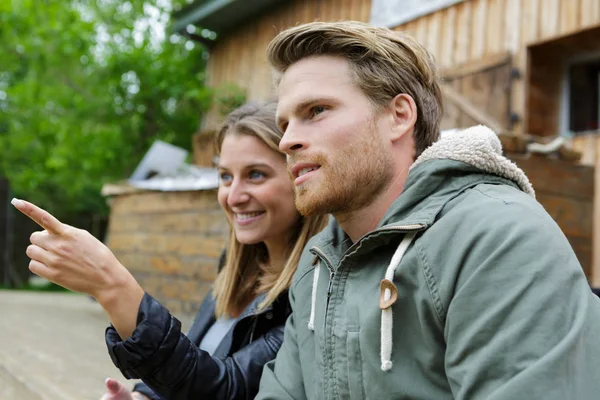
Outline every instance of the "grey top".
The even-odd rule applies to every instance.
[[[208,330],[204,336],[200,343],[199,348],[207,352],[212,356],[214,352],[221,342],[222,340],[236,322],[237,318],[218,318],[215,322]]]
[[[235,318],[228,317],[224,318],[218,318],[212,326],[208,330],[200,342],[199,348],[207,352],[212,356],[214,352],[218,347],[223,339],[228,333],[239,319],[239,316]],[[241,316],[245,315],[253,305],[253,301],[251,301],[240,315]]]

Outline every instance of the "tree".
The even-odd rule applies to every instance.
[[[31,200],[68,221],[84,213],[107,215],[107,206],[99,191],[104,183],[125,178],[130,174],[154,140],[159,139],[190,149],[192,135],[198,127],[200,115],[209,106],[210,94],[203,84],[207,54],[204,48],[180,36],[170,34],[165,30],[173,5],[170,0],[151,0],[133,2],[117,0],[101,0],[94,2],[71,0],[59,1],[13,0],[0,2],[0,134],[0,174],[8,178],[16,196]]]

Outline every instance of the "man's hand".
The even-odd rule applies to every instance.
[[[20,211],[42,227],[44,231],[33,233],[30,238],[31,244],[26,251],[31,260],[29,268],[33,273],[71,290],[88,294],[96,298],[106,312],[122,339],[128,338],[135,328],[138,308],[144,294],[143,290],[125,267],[121,264],[107,247],[88,232],[62,223],[48,212],[26,201],[14,199],[10,202]]]
[[[107,378],[105,382],[108,392],[102,396],[101,400],[148,400],[148,397],[138,392],[131,392],[123,385],[115,379]]]

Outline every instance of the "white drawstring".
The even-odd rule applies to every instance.
[[[391,304],[382,310],[381,323],[381,367],[382,371],[389,371],[392,367],[391,357],[393,342],[392,344],[393,317]],[[412,240],[413,240],[416,234],[415,232],[406,234],[406,235],[395,252],[385,274],[385,280],[389,281],[392,286],[395,272]],[[391,298],[392,294],[390,288],[384,288],[383,301],[388,302]]]
[[[314,322],[316,302],[317,290],[318,283],[321,263],[320,259],[314,268],[313,284],[312,288],[311,301],[311,311],[308,324],[308,328],[310,331],[314,331]]]

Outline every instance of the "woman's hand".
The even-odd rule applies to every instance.
[[[31,243],[26,252],[31,259],[29,268],[33,273],[71,290],[88,294],[96,298],[107,313],[122,339],[129,337],[135,328],[138,308],[144,294],[143,290],[125,267],[121,265],[114,255],[107,247],[88,232],[62,223],[48,212],[26,201],[14,199],[10,202],[20,211],[42,227],[44,231],[33,233],[30,238]]]
[[[138,392],[130,392],[126,387],[116,380],[111,378],[107,378],[105,382],[108,392],[102,396],[101,400],[148,400],[148,397]]]

